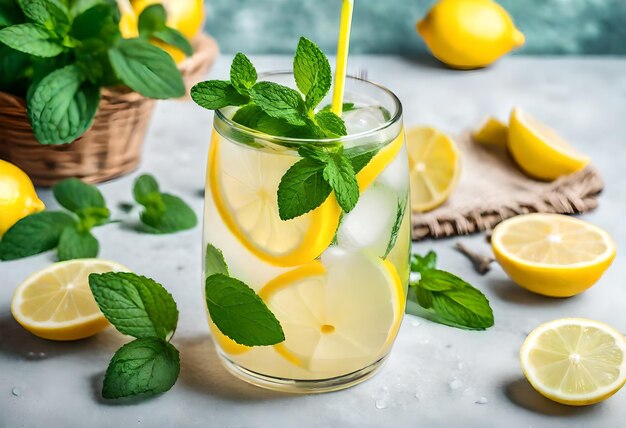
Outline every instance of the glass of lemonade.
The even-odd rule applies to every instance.
[[[203,241],[221,249],[231,274],[253,288],[280,322],[285,334],[285,341],[273,346],[245,347],[222,334],[209,318],[212,335],[219,355],[226,368],[236,376],[258,386],[293,392],[323,392],[348,387],[372,376],[387,358],[403,318],[409,275],[410,231],[409,176],[400,101],[391,91],[369,81],[348,77],[346,83],[343,118],[349,135],[338,139],[313,140],[271,136],[231,121],[235,108],[229,107],[216,111],[207,169]],[[319,207],[295,219],[284,221],[279,218],[277,192],[281,178],[290,167],[299,160],[298,147],[308,144],[339,144],[352,151],[378,149],[377,153],[357,174],[361,197],[351,213],[343,213],[332,193]],[[294,87],[294,75],[288,71],[260,75],[265,80]]]

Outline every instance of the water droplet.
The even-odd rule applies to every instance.
[[[46,354],[43,352],[39,352],[38,355],[38,357],[42,359],[46,357]]]
[[[12,391],[12,395],[17,397],[21,396],[21,389],[17,387],[13,387],[11,393]]]
[[[457,379],[454,379],[447,383],[449,384],[450,389],[455,390],[459,389],[463,385],[461,381]]]
[[[419,344],[424,345],[428,344],[430,341],[430,339],[428,338],[421,338],[418,342]]]
[[[411,324],[414,327],[416,327],[420,325],[420,322],[416,320],[413,320]]]
[[[477,404],[486,404],[488,403],[488,399],[485,397],[483,396],[474,402]]]
[[[457,365],[457,369],[459,370],[463,370],[465,368],[465,364],[463,362],[459,362]]]
[[[419,392],[417,392],[414,394],[415,398],[419,401],[420,400],[420,396]]]
[[[34,359],[36,356],[35,352],[31,351],[27,353],[27,358],[32,359]]]
[[[382,400],[376,400],[375,405],[376,408],[379,409],[383,409],[387,408],[388,405],[386,401]]]
[[[382,389],[384,391],[388,391],[388,387],[387,386],[383,386]]]

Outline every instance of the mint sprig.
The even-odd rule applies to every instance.
[[[326,107],[318,111],[317,106],[327,95],[331,87],[332,80],[330,63],[322,51],[311,40],[301,37],[296,50],[293,65],[295,82],[298,90],[273,82],[257,81],[257,71],[247,57],[241,53],[236,54],[231,66],[230,81],[215,80],[198,83],[191,90],[192,99],[200,106],[213,110],[231,106],[241,107],[232,116],[233,121],[252,129],[274,136],[307,139],[336,139],[347,135],[346,125],[342,119]],[[314,147],[312,142],[311,147],[303,147],[298,151],[302,158],[285,173],[278,188],[278,205],[280,218],[285,221],[300,216],[320,206],[333,192],[342,210],[347,213],[353,209],[359,198],[359,190],[356,175],[372,157],[367,158],[364,164],[349,155],[340,144]],[[347,111],[354,109],[354,103],[347,103],[343,105]]]
[[[250,346],[267,346],[276,344],[286,340],[280,323],[255,291],[243,282],[229,275],[227,265],[222,252],[211,244],[207,244],[205,259],[205,295],[207,308],[213,322],[222,333],[241,345]]]
[[[179,197],[166,193],[162,193],[156,180],[152,175],[144,174],[136,179],[133,189],[133,194],[136,201],[143,206],[144,210],[140,215],[140,219],[143,224],[140,230],[145,232],[161,234],[166,233],[174,233],[180,231],[191,229],[197,225],[197,217],[193,210]]]
[[[481,330],[491,327],[494,323],[493,312],[484,294],[462,279],[448,272],[436,269],[437,258],[435,253],[431,251],[426,256],[412,255],[411,262],[411,271],[419,275],[419,279],[411,280],[409,298],[426,310],[430,312],[434,321],[462,329]]]
[[[173,298],[162,285],[149,278],[131,273],[117,272],[111,272],[100,274],[90,274],[89,285],[99,307],[105,316],[117,330],[137,339],[120,348],[111,359],[103,381],[102,396],[107,399],[114,399],[138,395],[153,395],[167,391],[176,383],[180,370],[179,352],[170,342],[174,334],[178,319],[178,308]]]
[[[96,257],[99,249],[98,241],[91,233],[92,229],[110,222],[110,212],[106,206],[103,196],[95,186],[84,183],[77,179],[73,178],[61,181],[53,187],[53,194],[61,206],[66,208],[69,212],[45,211],[29,215],[20,220],[7,231],[0,242],[0,260],[14,260],[38,254],[56,248],[58,261],[80,258]]]

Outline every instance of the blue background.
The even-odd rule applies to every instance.
[[[300,35],[309,37],[329,53],[335,52],[335,48],[341,0],[206,0],[207,10],[206,31],[217,39],[223,52],[270,53],[292,53]],[[597,54],[626,55],[626,0],[499,0],[500,4],[506,8],[513,17],[518,27],[526,36],[527,42],[518,54]],[[435,0],[355,0],[351,53],[379,53],[419,55],[426,53],[426,47],[415,31],[415,24],[428,10]]]

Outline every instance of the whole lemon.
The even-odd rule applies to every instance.
[[[202,26],[204,18],[204,4],[203,0],[129,0],[118,0],[119,9],[122,13],[119,26],[123,37],[126,38],[138,37],[138,18],[142,11],[147,7],[154,4],[163,4],[167,14],[167,25],[179,31],[188,39],[192,39],[200,30]],[[180,49],[155,39],[152,44],[157,45],[170,54],[177,64],[185,58],[185,54]]]
[[[433,6],[424,19],[418,22],[417,29],[434,56],[451,67],[461,69],[470,69],[484,67],[494,62],[503,55],[523,45],[525,41],[524,35],[517,29],[508,13],[498,4],[491,0],[441,0]]]
[[[0,237],[18,221],[24,217],[32,213],[43,210],[45,207],[42,201],[38,197],[35,191],[33,184],[28,176],[19,167],[0,159]]]

